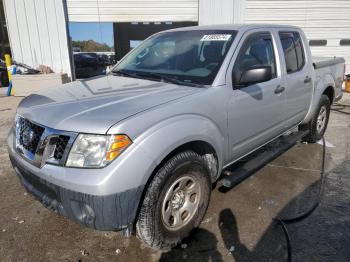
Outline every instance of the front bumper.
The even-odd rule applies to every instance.
[[[15,171],[26,190],[38,200],[46,207],[78,223],[88,227],[100,230],[122,230],[127,228],[134,223],[143,188],[142,186],[119,193],[107,195],[93,195],[70,190],[51,183],[41,178],[28,170],[10,154],[10,159]]]

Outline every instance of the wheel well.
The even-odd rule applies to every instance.
[[[179,146],[169,153],[157,166],[153,171],[146,184],[146,188],[152,180],[155,175],[158,171],[164,164],[166,162],[175,155],[179,153],[187,150],[191,150],[198,154],[202,156],[204,160],[207,164],[209,169],[211,178],[213,182],[217,180],[218,174],[218,169],[219,167],[217,155],[215,149],[208,143],[204,141],[192,141]]]
[[[215,149],[208,143],[204,141],[191,141],[180,146],[175,149],[165,157],[158,167],[160,167],[169,159],[180,152],[188,150],[191,150],[198,154],[202,156],[208,167],[210,172],[210,174],[212,181],[216,180],[218,176],[218,158]]]
[[[209,169],[212,182],[216,181],[219,175],[218,171],[219,165],[217,155],[215,149],[208,143],[204,141],[193,141],[184,144],[178,147],[168,154],[157,166],[153,171],[146,184],[143,190],[138,207],[136,214],[136,218],[137,218],[149,185],[158,171],[164,164],[167,161],[172,157],[182,151],[191,150],[202,156],[204,160],[207,164]]]
[[[332,104],[334,97],[334,90],[332,86],[328,86],[323,93],[325,95],[327,95],[331,103]]]

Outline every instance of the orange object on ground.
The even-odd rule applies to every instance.
[[[350,93],[350,80],[346,80],[345,83],[345,92],[346,92]]]

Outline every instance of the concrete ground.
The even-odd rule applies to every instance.
[[[15,108],[22,98],[0,97],[0,261],[169,261],[286,261],[286,244],[282,229],[271,220],[275,217],[291,217],[307,209],[315,202],[320,174],[322,146],[318,144],[299,144],[259,171],[254,175],[226,193],[220,190],[220,183],[213,191],[209,208],[202,224],[180,247],[165,253],[154,251],[146,247],[134,237],[126,239],[119,233],[94,231],[76,224],[45,209],[23,190],[11,167],[7,153],[6,136],[15,114]],[[311,216],[301,222],[288,226],[291,238],[293,261],[349,261],[350,251],[350,116],[339,111],[350,112],[350,108],[335,106],[338,111],[332,111],[330,122],[326,137],[328,143],[326,159],[327,175],[321,204]],[[350,105],[350,97],[346,96],[341,103]]]

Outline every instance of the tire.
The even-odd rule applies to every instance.
[[[314,143],[321,139],[325,132],[326,131],[329,119],[331,103],[327,95],[322,95],[319,103],[318,107],[314,116],[311,120],[305,127],[309,130],[309,134],[303,138],[303,141],[309,142],[310,143]]]
[[[208,169],[202,157],[193,151],[184,151],[170,158],[159,170],[154,177],[149,186],[145,195],[138,217],[136,225],[136,233],[139,239],[152,248],[160,250],[168,250],[177,245],[184,238],[188,236],[193,229],[199,226],[206,212],[209,202],[211,191],[211,183]]]

